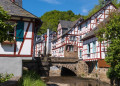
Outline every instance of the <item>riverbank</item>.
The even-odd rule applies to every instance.
[[[18,85],[16,86],[46,86],[46,85],[42,80],[40,77],[40,75],[32,71],[24,71],[23,73],[23,77],[18,81]]]

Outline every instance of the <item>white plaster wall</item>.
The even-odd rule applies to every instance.
[[[0,44],[0,54],[14,54],[14,44],[10,45],[8,45]]]
[[[23,47],[21,51],[20,55],[31,55],[31,40],[27,40],[29,39],[25,40]]]
[[[7,73],[10,74],[14,74],[15,78],[16,76],[21,77],[22,75],[22,61],[21,57],[0,57],[0,73],[5,73],[3,74]]]

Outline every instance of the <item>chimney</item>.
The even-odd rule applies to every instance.
[[[11,1],[21,7],[22,7],[22,0],[11,0]]]

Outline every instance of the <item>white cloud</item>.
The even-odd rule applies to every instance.
[[[83,14],[84,13],[88,13],[88,10],[84,8],[85,9],[82,9]]]
[[[56,0],[41,0],[51,4],[59,4],[61,3]]]

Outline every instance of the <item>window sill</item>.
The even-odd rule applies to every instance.
[[[7,40],[3,42],[0,44],[5,45],[11,45],[15,43],[16,42],[12,41],[11,42]]]

